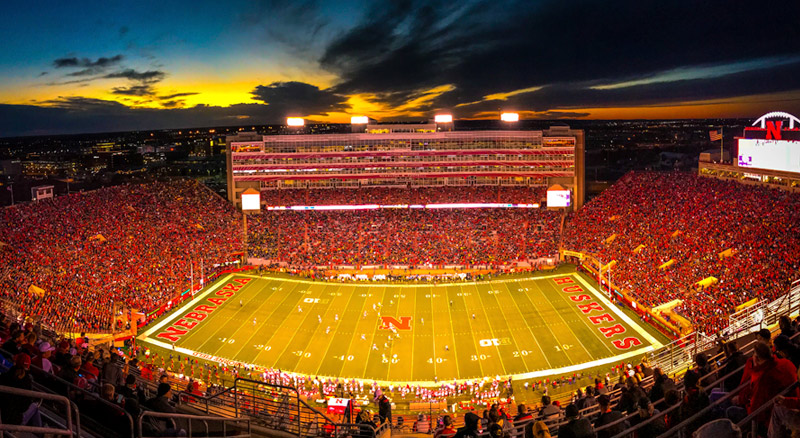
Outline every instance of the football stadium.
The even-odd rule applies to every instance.
[[[97,436],[228,436],[381,437],[426,434],[497,437],[559,435],[583,419],[597,436],[685,436],[718,419],[761,437],[783,424],[787,401],[798,393],[800,280],[800,152],[794,116],[776,111],[758,119],[737,138],[736,158],[728,163],[700,159],[697,173],[632,171],[588,201],[585,188],[584,132],[561,125],[538,131],[517,129],[515,117],[504,115],[503,130],[455,131],[451,115],[440,114],[431,123],[382,123],[354,116],[349,133],[314,134],[301,119],[290,118],[279,136],[242,132],[227,139],[227,199],[194,180],[176,179],[115,186],[0,209],[0,335],[4,375],[0,413],[15,432],[83,436],[87,427]],[[14,383],[31,374],[36,385]]]

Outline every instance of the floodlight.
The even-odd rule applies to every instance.
[[[303,118],[299,117],[287,117],[287,125],[291,127],[301,127],[305,125],[305,122]]]
[[[507,122],[515,122],[519,121],[519,114],[517,113],[502,113],[500,117],[502,121]]]
[[[249,211],[260,210],[260,192],[251,188],[244,191],[241,196],[242,204],[242,211]]]
[[[351,124],[355,125],[360,124],[368,124],[369,120],[367,116],[352,116],[351,119]]]
[[[453,119],[452,115],[448,114],[438,114],[440,115],[435,115],[434,119],[435,123],[452,123]]]

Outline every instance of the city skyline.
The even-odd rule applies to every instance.
[[[134,7],[97,2],[85,3],[80,10],[64,3],[48,2],[36,8],[20,4],[6,5],[8,23],[0,32],[5,43],[0,51],[0,136],[74,133],[279,123],[289,114],[323,122],[348,122],[351,115],[368,115],[379,120],[425,119],[442,110],[461,118],[497,118],[502,110],[518,111],[523,118],[611,119],[750,118],[774,109],[800,113],[800,33],[795,24],[800,4],[781,2],[562,2],[496,2],[476,0],[451,4],[414,1],[289,2],[143,2]]]

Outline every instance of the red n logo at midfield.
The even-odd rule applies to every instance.
[[[391,326],[394,326],[398,330],[411,330],[411,323],[412,317],[408,316],[401,316],[399,322],[396,318],[388,316],[381,316],[382,323],[378,329],[385,330],[391,330]]]

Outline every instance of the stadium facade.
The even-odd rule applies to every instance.
[[[731,163],[726,163],[716,156],[712,158],[711,154],[701,154],[698,167],[699,176],[738,181],[747,184],[767,186],[800,193],[800,119],[786,112],[770,112],[757,119],[751,127],[745,127],[742,137],[737,137]]]
[[[544,131],[510,130],[453,131],[451,122],[415,124],[354,124],[352,133],[330,134],[306,134],[304,128],[289,128],[284,135],[262,135],[250,132],[227,137],[227,167],[228,199],[239,208],[242,191],[252,188],[261,191],[287,189],[352,189],[372,187],[505,186],[549,187],[557,184],[572,191],[573,208],[579,208],[584,203],[584,131],[556,125]]]

